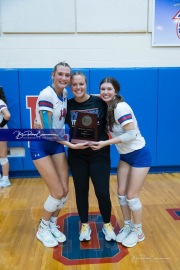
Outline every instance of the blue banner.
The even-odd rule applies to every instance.
[[[68,140],[68,135],[69,131],[68,128],[64,129],[0,129],[0,141],[38,141],[42,140],[59,141],[64,141]]]

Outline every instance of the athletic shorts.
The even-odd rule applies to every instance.
[[[150,167],[151,165],[152,160],[150,150],[145,146],[141,149],[139,149],[134,151],[130,153],[124,154],[120,154],[120,160],[125,162],[129,164],[130,166],[135,167],[141,168],[144,167]]]
[[[40,159],[47,156],[52,155],[53,155],[65,152],[64,145],[61,144],[54,141],[49,141],[45,140],[43,141],[31,141],[30,144],[30,152],[32,160],[35,160]]]

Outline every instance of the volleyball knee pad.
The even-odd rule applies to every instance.
[[[127,196],[125,195],[121,196],[123,195],[118,195],[118,199],[120,206],[126,206],[128,204],[127,201]]]
[[[56,211],[58,209],[60,202],[60,200],[53,198],[50,194],[45,202],[44,207],[45,210],[52,213]]]
[[[66,203],[67,199],[67,197],[63,197],[60,201],[60,202],[57,209],[59,209],[59,210],[63,208],[65,203]]]
[[[0,164],[2,165],[6,165],[4,164],[8,163],[8,158],[7,157],[5,158],[0,158]]]
[[[127,202],[129,206],[129,207],[132,211],[136,211],[142,208],[142,206],[141,202],[139,198],[133,198],[135,199],[133,199],[128,200],[127,198]]]

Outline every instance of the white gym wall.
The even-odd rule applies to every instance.
[[[64,60],[68,62],[72,67],[81,68],[85,67],[89,68],[110,67],[178,67],[180,64],[180,47],[152,47],[153,9],[153,0],[0,0],[0,68],[43,68],[52,67],[58,62]]]

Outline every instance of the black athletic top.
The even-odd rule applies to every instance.
[[[66,124],[68,124],[68,125],[70,129],[70,139],[71,139],[74,129],[78,113],[78,111],[80,111],[92,113],[96,113],[98,117],[98,124],[97,122],[98,128],[98,141],[103,140],[107,140],[108,136],[106,130],[106,123],[107,105],[102,99],[96,96],[92,95],[90,95],[89,99],[83,102],[78,102],[73,98],[69,100],[68,101],[67,107]],[[81,150],[77,150],[77,149],[74,151],[83,151],[83,153],[91,151],[94,151],[90,148],[88,148]]]

